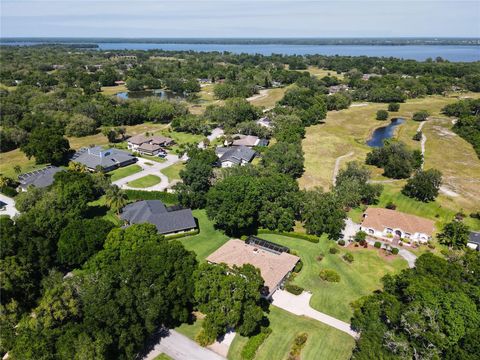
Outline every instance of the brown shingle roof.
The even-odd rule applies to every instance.
[[[382,232],[386,228],[397,228],[409,233],[422,233],[431,236],[435,230],[434,221],[420,217],[393,210],[381,208],[374,208],[370,207],[365,212],[362,224],[363,227],[372,228]]]
[[[156,151],[162,149],[160,145],[153,144],[147,143],[143,143],[143,144],[139,146],[138,150],[143,151]]]
[[[142,134],[138,134],[138,135],[133,136],[128,139],[128,142],[138,145],[142,144],[149,141],[150,138]]]
[[[230,240],[212,254],[208,256],[206,260],[213,263],[224,263],[231,267],[234,265],[239,266],[246,264],[250,264],[260,269],[261,275],[270,291],[274,289],[291,270],[293,269],[300,258],[285,252],[280,254],[276,254],[248,244],[241,240],[235,239]]]
[[[240,138],[234,140],[232,145],[237,146],[245,146],[252,147],[258,144],[259,139],[257,136],[249,135],[236,135]]]

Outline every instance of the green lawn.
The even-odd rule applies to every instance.
[[[291,314],[272,305],[268,315],[272,332],[258,350],[255,360],[286,359],[294,340],[295,335],[300,332],[304,332],[308,333],[308,339],[304,348],[301,354],[301,359],[307,359],[344,360],[349,359],[355,343],[353,338],[346,334],[312,319]],[[248,339],[237,334],[229,350],[228,357],[229,360],[241,360],[241,351],[247,340]]]
[[[160,163],[162,163],[166,161],[167,160],[163,158],[158,156],[142,155],[140,155],[140,157],[153,161]]]
[[[381,279],[385,274],[397,272],[407,267],[407,262],[399,256],[392,256],[386,259],[380,255],[378,250],[374,249],[353,248],[347,250],[342,249],[338,254],[330,254],[328,250],[336,244],[322,236],[320,243],[316,244],[304,240],[269,234],[261,234],[262,238],[288,247],[300,257],[304,265],[302,270],[295,279],[294,283],[313,293],[310,305],[314,308],[335,317],[348,322],[353,314],[350,303],[381,288]],[[338,283],[330,283],[320,280],[319,275],[320,270],[325,268],[332,269],[339,273],[342,280]],[[351,264],[342,260],[342,254],[346,251],[352,252],[355,261]],[[325,255],[321,262],[316,259],[321,252]]]
[[[179,176],[180,171],[186,166],[183,163],[179,162],[172,165],[161,170],[162,173],[166,176],[167,176],[170,182],[174,180],[179,180],[180,178],[180,174]]]
[[[135,188],[145,188],[150,187],[157,184],[161,182],[161,180],[159,176],[149,174],[145,176],[127,183],[128,186]]]
[[[139,172],[142,171],[142,167],[136,164],[131,165],[125,167],[119,168],[110,172],[112,182],[134,174]]]
[[[203,319],[197,319],[191,324],[185,323],[174,329],[192,340],[195,340],[196,336],[200,331],[202,327],[203,321]]]
[[[194,217],[198,220],[199,224],[200,233],[194,236],[191,236],[179,239],[185,247],[186,249],[194,251],[197,255],[197,259],[200,261],[204,261],[206,257],[217,249],[226,242],[229,238],[221,232],[214,229],[213,223],[208,219],[205,210],[194,210],[193,213]]]
[[[161,353],[161,354],[154,358],[153,360],[174,360],[171,357],[163,353]]]
[[[122,222],[114,211],[110,210],[106,205],[105,199],[105,195],[99,198],[99,199],[89,203],[90,209],[89,208],[90,216],[102,216],[104,220],[110,221],[116,225],[117,226],[121,226]]]

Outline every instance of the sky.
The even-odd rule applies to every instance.
[[[470,1],[444,1],[384,0],[380,1],[352,0],[309,1],[295,0],[220,0],[214,1],[152,0],[148,1],[138,0],[70,0],[56,1],[34,0],[0,0],[0,37],[207,37],[415,37],[480,37],[480,0]]]

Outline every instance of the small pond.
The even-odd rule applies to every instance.
[[[371,147],[383,147],[383,141],[386,139],[392,138],[394,134],[395,128],[405,122],[405,119],[401,118],[394,118],[388,126],[378,127],[380,128],[375,129],[370,140],[367,141],[367,145]]]
[[[133,91],[129,91],[117,93],[116,96],[122,99],[140,99],[153,96],[158,97],[161,99],[181,99],[185,98],[183,95],[171,92],[171,91],[160,89],[154,89],[156,90]]]

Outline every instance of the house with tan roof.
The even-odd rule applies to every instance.
[[[434,221],[424,218],[389,209],[381,208],[375,208],[369,207],[364,214],[360,229],[370,235],[379,238],[392,238],[396,240],[404,238],[424,243],[430,240],[435,230]]]
[[[276,290],[282,286],[300,259],[300,258],[289,253],[289,249],[285,247],[254,237],[250,237],[246,242],[238,239],[231,239],[205,259],[211,263],[218,264],[225,263],[228,267],[239,266],[246,264],[250,264],[259,269],[264,282],[264,288],[261,293],[265,298],[270,298]]]
[[[149,155],[153,156],[165,152],[163,148],[174,144],[174,140],[170,138],[162,136],[147,136],[142,134],[138,134],[129,138],[127,141],[127,146],[129,150],[135,151],[141,154]]]

